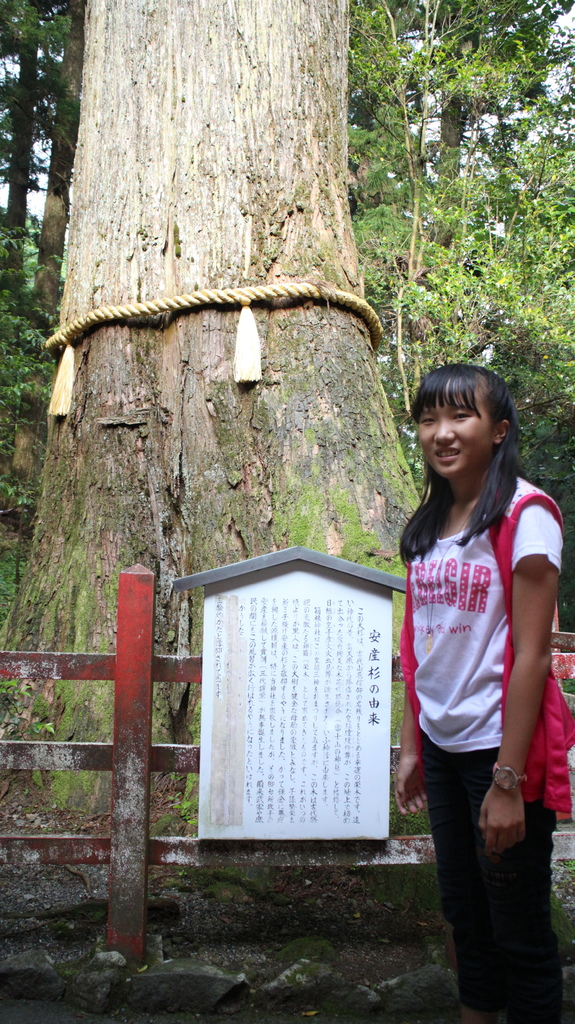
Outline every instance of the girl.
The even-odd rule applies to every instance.
[[[500,1009],[507,1007],[507,1024],[561,1024],[561,968],[550,920],[551,850],[556,810],[571,812],[566,749],[575,742],[575,726],[550,670],[550,631],[556,599],[561,550],[561,516],[553,500],[518,476],[518,426],[516,409],[506,385],[494,372],[471,365],[449,365],[431,372],[422,382],[412,409],[426,463],[427,477],[423,501],[405,529],[400,550],[408,568],[406,615],[400,644],[407,691],[395,792],[400,813],[416,812],[428,804],[444,915],[452,925],[457,958],[462,1023],[495,1024]]]

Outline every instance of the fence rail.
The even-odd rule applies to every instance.
[[[111,838],[92,838],[77,836],[0,836],[0,864],[34,865],[43,864],[110,865],[107,946],[139,961],[145,957],[148,865],[212,867],[253,864],[310,866],[420,864],[435,860],[431,836],[402,836],[384,840],[300,840],[296,841],[206,840],[185,837],[149,838],[150,773],[155,772],[199,773],[201,748],[191,745],[150,743],[153,682],[180,682],[201,685],[201,658],[153,655],[154,574],[139,564],[120,573],[118,597],[116,654],[95,654],[24,652],[0,652],[0,677],[36,680],[109,680],[114,682],[114,743],[0,741],[0,769],[112,771]],[[556,832],[554,859],[575,859],[575,832]],[[553,653],[560,678],[575,677],[575,654]],[[553,633],[554,644],[560,647],[562,635],[567,637],[566,650],[575,652],[575,635]],[[400,748],[392,748],[391,771],[395,769]],[[393,677],[397,678],[397,664],[394,658]]]

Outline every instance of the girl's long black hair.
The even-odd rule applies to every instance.
[[[484,532],[504,514],[515,492],[519,466],[518,444],[519,438],[518,418],[515,404],[505,382],[494,372],[472,364],[449,364],[433,371],[424,377],[418,390],[411,410],[413,419],[417,425],[424,409],[448,405],[464,407],[478,413],[477,397],[483,400],[494,423],[509,420],[509,428],[503,441],[495,447],[485,484],[460,544],[464,545],[474,536]],[[432,548],[443,530],[453,503],[453,496],[449,482],[438,474],[430,465],[426,464],[425,484],[421,503],[405,529],[400,544],[400,552],[404,563],[423,556]]]

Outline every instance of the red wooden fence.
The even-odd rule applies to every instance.
[[[149,838],[150,773],[156,772],[199,773],[199,746],[151,743],[152,682],[184,682],[201,686],[201,657],[154,656],[153,652],[154,574],[138,564],[120,573],[117,618],[117,646],[115,655],[27,652],[0,652],[0,678],[38,679],[114,680],[114,743],[80,743],[0,741],[0,768],[32,770],[84,770],[112,772],[111,838],[90,838],[78,836],[0,836],[0,864],[34,865],[43,864],[110,864],[107,946],[139,961],[145,957],[148,865],[215,866],[259,864],[266,865],[338,865],[416,864],[435,860],[430,836],[406,836],[385,840],[296,841],[208,840],[187,837]],[[555,859],[575,859],[575,833],[556,834]],[[575,676],[575,655],[553,655],[564,660],[559,666],[562,678]],[[575,651],[575,636],[568,634],[554,634],[556,643]],[[399,751],[392,748],[392,771]]]

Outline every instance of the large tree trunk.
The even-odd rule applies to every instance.
[[[381,552],[393,550],[413,496],[365,326],[355,315],[330,305],[279,303],[254,310],[263,340],[263,380],[255,385],[237,385],[231,375],[238,310],[209,308],[179,316],[167,325],[136,323],[105,326],[86,336],[76,350],[76,379],[70,416],[52,421],[34,549],[7,631],[10,647],[111,650],[114,646],[114,616],[118,570],[138,560],[158,573],[157,649],[178,653],[201,647],[199,599],[171,595],[172,578],[298,543],[383,568]],[[347,0],[234,0],[230,2],[165,0],[153,5],[95,0],[87,10],[86,59],[63,318],[71,319],[100,304],[178,294],[196,289],[320,277],[345,288],[360,290],[346,196]],[[106,732],[106,702],[85,687],[73,700],[72,687],[61,686],[57,706],[59,735],[80,738]],[[186,734],[187,694],[172,690],[158,704],[158,726],[180,739]]]

